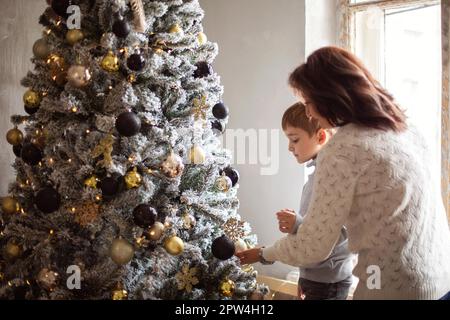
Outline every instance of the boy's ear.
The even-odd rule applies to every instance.
[[[327,140],[327,134],[325,130],[323,129],[319,129],[318,133],[317,131],[317,135],[319,143],[320,144],[324,144]]]

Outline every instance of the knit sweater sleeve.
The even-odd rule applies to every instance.
[[[348,217],[353,201],[355,186],[359,176],[355,169],[357,162],[355,158],[357,153],[351,148],[347,148],[339,144],[329,148],[325,147],[319,154],[316,170],[312,196],[306,216],[295,235],[289,235],[277,241],[273,246],[263,249],[263,257],[269,261],[278,261],[295,266],[304,266],[320,262],[328,258],[340,236],[341,229]]]

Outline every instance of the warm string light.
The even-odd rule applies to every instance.
[[[96,201],[101,201],[101,199],[102,199],[100,195],[96,195],[95,197]]]
[[[69,210],[73,213],[77,212],[76,211],[76,208],[74,207],[73,207]]]
[[[72,112],[75,113],[79,110],[78,109],[76,106],[73,106],[71,109]]]
[[[86,131],[86,134],[89,134],[90,132],[90,130],[88,128]]]

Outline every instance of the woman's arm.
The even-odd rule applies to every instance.
[[[279,240],[272,246],[263,249],[263,257],[269,261],[280,261],[289,265],[304,266],[320,262],[326,259],[331,253],[340,236],[341,230],[348,216],[353,200],[355,186],[359,176],[358,171],[355,167],[356,160],[346,155],[340,150],[333,148],[327,150],[324,148],[319,155],[316,170],[312,196],[306,216],[298,231],[295,235],[289,235]]]

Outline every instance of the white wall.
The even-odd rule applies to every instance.
[[[205,32],[210,40],[218,43],[220,51],[213,68],[221,75],[225,89],[224,100],[230,109],[229,129],[280,129],[279,150],[274,154],[279,160],[279,170],[275,175],[267,176],[261,175],[260,169],[265,166],[248,164],[236,165],[241,175],[239,194],[241,216],[252,225],[253,231],[257,234],[261,245],[269,245],[282,236],[277,227],[275,212],[283,208],[298,209],[301,190],[303,183],[303,170],[287,151],[287,141],[281,131],[281,118],[285,109],[292,104],[295,100],[287,84],[288,73],[304,60],[305,42],[305,9],[303,0],[199,0],[206,14],[204,21]],[[272,266],[255,265],[260,273],[284,278],[289,270],[294,269],[278,263]],[[225,147],[230,143],[225,138]]]
[[[12,128],[10,121],[10,116],[14,114],[25,114],[23,107],[22,96],[26,89],[20,85],[20,81],[32,67],[30,60],[32,56],[32,47],[34,43],[40,36],[43,28],[38,23],[39,16],[45,9],[47,3],[43,0],[38,1],[22,0],[1,0],[0,23],[0,104],[1,108],[0,123],[0,196],[6,195],[8,184],[15,177],[11,165],[15,157],[12,151],[12,147],[6,141],[5,137],[8,130]]]
[[[305,38],[305,51],[306,57],[315,50],[321,47],[331,45],[336,45],[339,38],[339,27],[338,29],[339,18],[337,13],[339,1],[337,0],[305,0],[305,15],[306,19]]]

